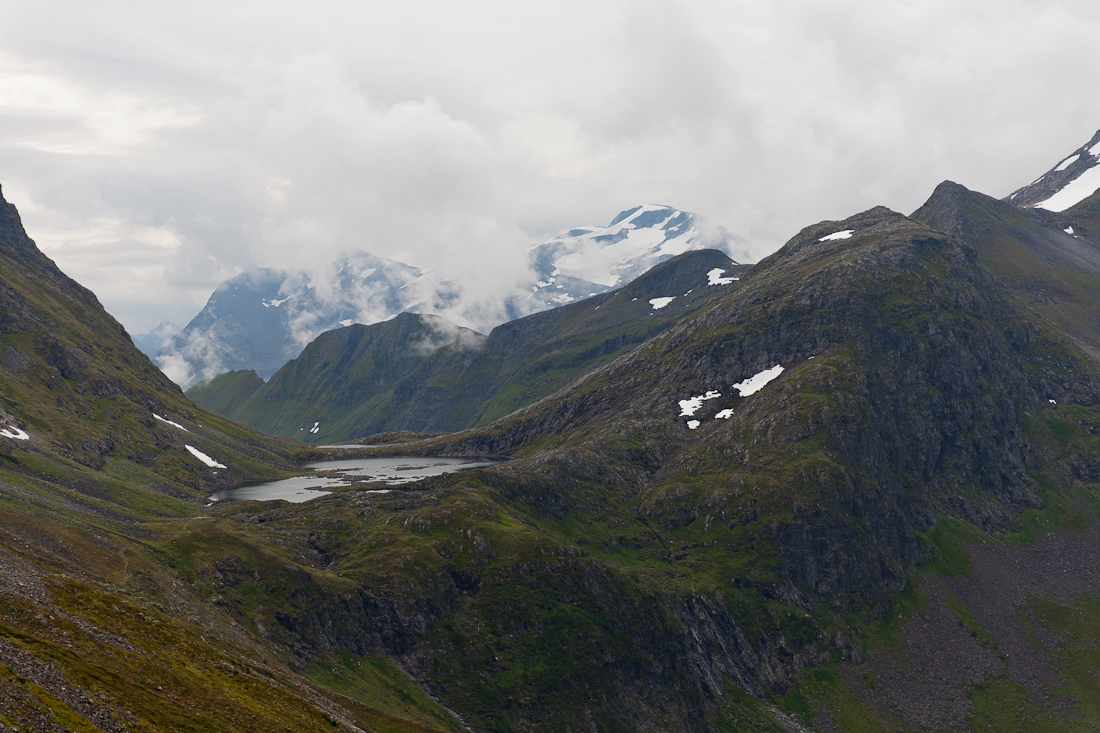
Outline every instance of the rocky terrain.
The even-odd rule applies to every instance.
[[[234,371],[190,388],[186,394],[198,404],[271,433],[310,442],[329,443],[387,431],[451,431],[486,423],[553,393],[578,376],[607,363],[719,297],[747,268],[712,249],[685,253],[660,264],[619,290],[508,322],[494,329],[487,337],[449,323],[439,317],[405,314],[373,326],[354,325],[323,334],[264,384],[254,372]]]
[[[9,601],[0,612],[0,715],[5,725],[32,729],[637,731],[1086,731],[1099,726],[1100,596],[1100,366],[1095,357],[1092,219],[1097,193],[1060,212],[1016,207],[946,183],[910,218],[883,208],[806,227],[770,257],[690,305],[687,287],[666,306],[691,305],[635,343],[625,341],[514,411],[476,417],[458,433],[385,433],[331,454],[497,456],[499,465],[428,478],[381,493],[377,484],[350,485],[307,503],[237,502],[206,508],[199,499],[214,487],[285,473],[318,449],[271,437],[185,402],[87,292],[42,261],[9,206],[3,223],[2,458],[0,465],[0,587]],[[341,329],[328,339],[334,358],[376,359],[382,382],[447,356],[453,396],[472,383],[462,364],[494,339],[453,332],[419,362],[408,348],[436,329],[424,318],[402,317],[384,329]],[[538,323],[543,339],[514,334],[519,370],[492,369],[505,383],[564,353],[570,326],[598,342],[656,319],[631,317],[635,282],[594,305],[575,304]],[[258,385],[245,373],[209,399],[227,404]],[[299,362],[298,376],[329,374],[329,359]],[[668,273],[712,252],[664,263]]]

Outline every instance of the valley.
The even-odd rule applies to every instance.
[[[1100,266],[1099,191],[1064,205],[1074,178],[1061,177],[1017,206],[944,181],[910,217],[882,207],[806,227],[757,265],[740,265],[713,248],[682,251],[606,292],[508,321],[483,334],[430,314],[402,313],[386,321],[328,329],[269,375],[239,368],[181,391],[135,345],[92,293],[64,275],[27,237],[13,205],[0,203],[0,719],[15,730],[704,731],[1094,730],[1100,723],[1100,551]],[[301,475],[320,460],[499,459],[499,463],[396,483],[370,472],[309,501],[207,501],[215,493]],[[1094,139],[1056,174],[1095,170]]]

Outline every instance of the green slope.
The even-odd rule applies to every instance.
[[[410,694],[411,681],[391,671],[351,685],[329,686],[298,674],[299,660],[287,649],[270,643],[182,581],[217,545],[208,544],[181,557],[170,552],[175,538],[199,535],[211,520],[204,513],[205,497],[213,490],[294,473],[311,453],[302,445],[271,437],[195,406],[140,352],[91,292],[69,279],[27,238],[14,208],[0,197],[0,431],[0,638],[0,728],[20,730],[311,731],[352,730],[420,731],[457,729],[453,717],[428,698]],[[189,445],[223,465],[211,467],[188,450]],[[375,696],[368,701],[352,693],[368,687]],[[299,566],[287,562],[282,573]]]
[[[547,396],[579,376],[609,362],[698,309],[734,284],[709,285],[708,271],[720,268],[728,278],[746,270],[720,252],[706,250],[687,253],[662,263],[620,290],[507,323],[493,330],[487,338],[456,327],[436,317],[403,314],[390,321],[370,326],[353,326],[323,334],[263,385],[237,371],[189,389],[187,395],[199,404],[266,431],[311,442],[333,442],[386,431],[450,431],[488,422]],[[672,296],[672,302],[655,310],[650,299]]]
[[[555,394],[485,426],[403,447],[431,454],[512,454],[503,466],[426,481],[386,496],[345,492],[302,507],[239,505],[223,508],[217,530],[251,543],[285,542],[285,553],[311,558],[349,586],[341,592],[311,595],[308,609],[263,602],[261,611],[240,612],[307,648],[396,653],[431,692],[478,730],[790,730],[792,718],[820,730],[1088,730],[1098,724],[1086,671],[1096,649],[1090,595],[1098,594],[1095,545],[1100,473],[1100,377],[1096,364],[1051,323],[1032,319],[956,238],[878,208],[850,219],[810,226],[716,302]],[[745,399],[729,387],[777,363],[786,368],[777,379]],[[720,391],[693,416],[681,416],[680,399]],[[235,576],[245,580],[254,567],[246,563]],[[821,239],[849,229],[850,239]]]

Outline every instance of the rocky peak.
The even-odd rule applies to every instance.
[[[1095,193],[1100,186],[1100,129],[1088,142],[1060,161],[1049,171],[1030,184],[1019,189],[1002,200],[1020,207],[1036,207],[1060,212],[1072,207]]]

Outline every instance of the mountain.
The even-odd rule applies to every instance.
[[[517,273],[519,280],[499,283],[500,312],[466,299],[460,287],[449,280],[446,271],[427,271],[355,250],[349,251],[318,273],[253,268],[218,286],[201,312],[175,337],[167,340],[155,358],[158,364],[175,381],[186,388],[226,371],[252,370],[266,380],[321,333],[354,323],[373,324],[405,311],[432,314],[454,313],[470,322],[495,326],[502,322],[603,293],[677,254],[706,247],[730,250],[742,242],[700,216],[666,207],[642,206],[620,213],[610,226],[575,229],[529,250],[530,273]]]
[[[176,336],[168,340],[156,356],[158,364],[176,383],[186,386],[224,371],[244,368],[253,369],[266,379],[320,333],[360,320],[382,320],[419,304],[426,298],[436,307],[456,296],[444,286],[432,281],[416,268],[353,249],[330,263],[324,276],[314,277],[308,273],[266,269],[249,270],[221,284],[211,296],[203,310]]]
[[[540,299],[548,307],[569,303],[604,292],[633,280],[658,263],[692,250],[717,249],[731,256],[747,243],[703,217],[666,206],[642,205],[620,212],[607,227],[591,226],[574,228],[550,240],[531,247],[529,255],[537,280],[532,287],[532,299]]]
[[[221,594],[208,592],[208,578],[230,579],[245,546],[247,558],[304,590],[311,588],[311,565],[280,555],[277,544],[267,551],[234,542],[204,509],[211,491],[298,472],[301,460],[314,456],[292,442],[275,439],[194,406],[132,343],[124,328],[105,312],[95,295],[63,274],[27,237],[16,210],[0,196],[0,596],[0,720],[4,729],[46,731],[201,730],[205,731],[342,730],[456,731],[455,718],[425,697],[391,662],[375,663],[360,674],[372,690],[369,703],[354,699],[356,685],[341,685],[342,693],[309,679],[310,669],[292,667],[294,656],[236,617]]]
[[[166,341],[180,333],[181,329],[177,324],[170,322],[162,322],[149,333],[136,334],[132,335],[132,340],[137,347],[150,358],[154,358],[164,345]]]
[[[1071,336],[1094,357],[1100,358],[1100,191],[1061,211],[1052,211],[1039,207],[1018,207],[969,190],[953,182],[944,182],[912,217],[942,231],[955,235],[975,250],[979,263],[1000,278],[1015,298],[1032,313],[1054,324]]]
[[[264,384],[254,372],[236,371],[189,388],[186,396],[208,408],[271,433],[313,442],[337,442],[372,433],[391,431],[451,431],[486,423],[551,394],[579,376],[613,360],[719,296],[746,269],[716,250],[695,250],[664,261],[619,290],[511,321],[495,328],[488,337],[458,327],[438,317],[406,314],[372,326],[353,325],[323,334]]]
[[[1100,187],[1100,130],[1090,141],[1062,160],[1049,171],[1034,182],[1017,190],[1003,200],[1016,206],[1025,207],[1036,207],[1061,213],[1095,193]]]

